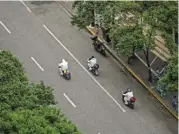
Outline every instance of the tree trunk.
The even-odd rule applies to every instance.
[[[175,43],[177,47],[178,45],[178,32],[175,31]]]
[[[95,27],[95,25],[94,20],[91,24],[91,27]]]
[[[176,42],[175,37],[175,32],[174,28],[172,28],[172,32],[173,40],[174,44]]]
[[[135,50],[136,46],[134,44],[133,46],[132,55],[128,57],[128,64],[132,63],[130,61],[136,57],[135,54]]]
[[[106,41],[106,32],[104,28],[102,27],[101,26],[102,36],[105,41]]]
[[[113,8],[111,18],[112,16],[111,20],[111,24],[114,25],[115,23],[115,11],[116,13],[115,8]]]
[[[144,49],[143,51],[145,55],[148,68],[148,76],[149,74],[148,78],[148,82],[152,83],[152,75],[150,63],[149,58],[149,53],[150,47],[148,47],[152,44],[148,44],[146,48],[146,52]],[[152,40],[152,34],[154,29],[153,26],[149,34],[149,40]]]
[[[149,48],[147,48],[146,52],[144,49],[143,51],[146,59],[148,70],[148,80],[151,84],[152,82],[152,75],[150,63],[149,58]]]
[[[112,45],[112,46],[113,51],[116,47],[117,41],[113,39],[111,43]]]
[[[148,69],[148,73],[149,77],[148,80],[151,84],[153,81],[152,80],[152,76],[151,67],[149,67]]]
[[[94,8],[92,12],[93,16],[93,19],[91,23],[91,26],[94,27],[95,25],[95,11]]]
[[[110,41],[111,43],[111,38],[110,40],[108,33],[109,35],[109,29],[105,30],[102,26],[101,28],[102,32],[102,36],[105,41],[109,43]]]
[[[132,56],[135,57],[135,51],[136,47],[137,46],[133,45]]]

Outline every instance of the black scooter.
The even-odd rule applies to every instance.
[[[94,74],[96,76],[100,75],[99,74],[99,70],[98,72],[99,65],[97,63],[92,69],[91,71],[93,75]]]
[[[104,43],[102,43],[97,40],[98,36],[94,35],[96,36],[91,37],[91,38],[93,41],[92,45],[94,46],[95,50],[102,54],[104,56],[106,56],[106,49],[103,44]]]
[[[99,66],[98,64],[94,65],[94,68],[93,66],[91,71],[90,68],[88,64],[88,71],[89,69],[92,73],[93,75],[98,76],[99,74],[99,70],[98,72]],[[87,59],[87,62],[89,62],[89,59]]]

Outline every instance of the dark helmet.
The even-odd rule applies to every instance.
[[[96,57],[92,56],[91,59]]]
[[[131,92],[131,89],[129,88],[126,90],[129,92]]]

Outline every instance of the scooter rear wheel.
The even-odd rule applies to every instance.
[[[94,72],[97,77],[99,74],[98,70],[94,70],[96,71]]]
[[[70,74],[66,74],[66,79],[69,80],[71,79],[71,75]]]

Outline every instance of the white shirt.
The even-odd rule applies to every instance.
[[[97,59],[95,58],[93,58],[89,61],[92,68],[96,63],[97,65]]]
[[[123,95],[128,98],[126,99],[129,100],[133,97],[133,92],[131,91],[132,92],[127,92],[127,93]]]
[[[66,61],[61,63],[60,62],[59,66],[59,68],[60,66],[63,71],[65,70],[68,70],[68,61],[67,63]]]

